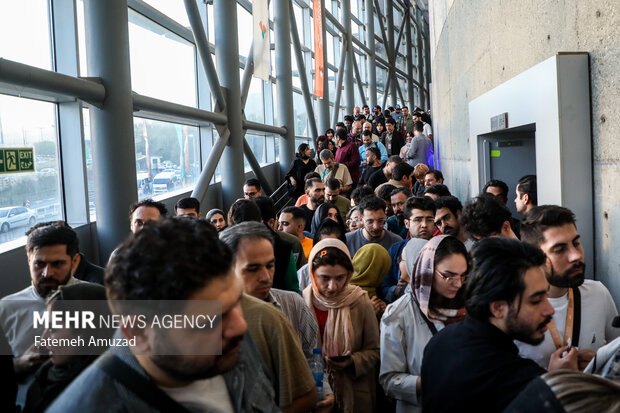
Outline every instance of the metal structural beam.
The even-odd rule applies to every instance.
[[[424,48],[422,40],[422,15],[420,9],[416,9],[416,47],[418,60],[417,65],[418,78],[419,94],[419,104],[421,108],[425,108],[426,104],[424,92],[424,87],[425,83],[424,80],[423,57],[422,52]]]
[[[276,81],[276,88],[278,105],[279,121],[284,125],[288,126],[286,135],[279,138],[280,148],[280,165],[281,177],[283,179],[294,159],[295,147],[295,129],[294,131],[295,120],[293,108],[293,95],[291,60],[290,17],[289,7],[292,7],[290,0],[273,0],[274,27],[275,45]],[[225,27],[227,25],[219,25]]]
[[[217,167],[230,138],[230,131],[227,128],[224,135],[219,136],[210,151],[207,160],[204,165],[200,175],[192,192],[191,196],[197,198],[200,202],[204,199],[211,181],[212,181],[214,175]]]
[[[295,57],[302,90],[302,95],[304,99],[305,106],[308,116],[308,120],[312,137],[312,142],[316,142],[318,135],[312,99],[312,94],[310,93],[308,81],[299,38],[295,16],[293,8],[289,6],[290,14],[290,31],[293,42],[293,48],[295,53]]]
[[[353,109],[355,105],[355,97],[353,79],[353,61],[351,55],[353,53],[352,49],[351,20],[351,9],[350,0],[341,0],[341,14],[342,24],[344,28],[343,37],[343,43],[345,46],[347,51],[344,75],[345,106],[345,112],[349,113],[353,113]]]
[[[375,39],[374,16],[373,0],[365,0],[366,34],[366,45],[370,51],[367,54],[368,91],[370,101],[370,105],[378,104],[377,100],[376,69],[376,64],[375,57],[376,53],[375,48]]]
[[[5,82],[13,85],[51,93],[55,95],[80,99],[93,104],[99,104],[104,100],[106,93],[105,87],[101,84],[91,80],[83,79],[47,70],[1,58],[0,59],[0,82]]]
[[[392,56],[392,65],[395,69],[395,63],[396,51],[394,41],[394,20],[393,16],[394,12],[393,4],[393,0],[385,0],[386,16],[387,23],[386,25],[387,33],[387,37],[389,44],[388,52],[388,56]],[[397,81],[395,77],[391,84],[389,91],[389,93],[392,99],[391,102],[392,106],[397,105],[396,86]],[[386,87],[386,95],[388,91]]]
[[[354,70],[355,77],[357,81],[358,91],[360,95],[361,99],[362,102],[366,102],[362,80],[359,71],[357,64],[357,61],[355,57],[355,53],[353,51],[352,54],[353,64],[352,66]]]
[[[262,171],[260,164],[256,159],[246,139],[243,139],[243,148],[244,154],[246,158],[257,178],[261,182],[261,186],[266,196],[272,195],[273,191],[266,177]]]
[[[406,59],[407,75],[407,95],[410,105],[415,105],[414,98],[414,91],[412,79],[413,79],[413,62],[412,55],[413,51],[412,44],[412,33],[411,16],[409,15],[407,16],[405,29],[406,31],[406,47],[407,51],[405,55]]]
[[[188,121],[203,125],[207,123],[212,123],[218,125],[226,125],[227,121],[227,116],[222,113],[211,112],[193,107],[178,104],[154,98],[141,95],[133,92],[133,108],[137,111],[143,111],[177,118],[177,122]]]
[[[222,91],[220,85],[218,77],[218,73],[213,62],[209,45],[195,0],[184,0],[185,7],[191,27],[196,47],[205,71],[211,92],[215,99],[217,109],[223,112],[226,108],[226,102]],[[215,29],[219,29],[222,25],[216,25]],[[236,20],[233,26],[237,26]],[[237,38],[237,32],[233,35]],[[236,17],[236,7],[235,9],[235,19]],[[228,21],[231,23],[228,19],[223,21]]]
[[[224,205],[230,205],[241,196],[244,179],[243,145],[244,137],[242,126],[243,119],[240,88],[237,25],[237,3],[229,0],[215,0],[213,5],[214,21],[228,23],[215,25],[214,29],[216,49],[217,71],[222,87],[226,89],[226,109],[230,138],[222,157],[221,171],[222,181],[221,180]],[[186,6],[190,15],[188,4],[195,0],[185,0]],[[200,24],[200,30],[204,33]]]
[[[243,129],[256,131],[268,133],[272,133],[277,134],[282,136],[286,136],[288,132],[288,127],[280,127],[268,125],[247,120],[243,120]]]
[[[125,217],[128,206],[137,199],[136,167],[134,141],[132,95],[131,87],[127,3],[122,0],[107,2],[96,0],[84,0],[84,18],[86,27],[87,61],[88,75],[101,78],[106,89],[106,94],[101,106],[91,108],[92,149],[94,172],[94,183],[96,199],[97,231],[100,258],[105,262],[110,253],[124,240],[129,232],[129,222],[119,217]]]
[[[346,47],[346,43],[343,42],[341,46],[340,55],[340,60],[337,77],[334,104],[332,119],[332,125],[336,124],[338,120],[338,114],[340,107],[340,101],[342,89],[342,85],[344,77],[344,68],[346,60],[346,55],[347,51]]]
[[[383,41],[384,48],[386,49],[386,53],[389,59],[389,57],[391,52],[390,50],[390,46],[388,38],[386,34],[386,30],[383,19],[384,19],[383,15],[382,15],[380,6],[378,0],[374,0],[374,3],[376,12],[380,26],[380,31]],[[390,11],[392,11],[391,8]]]
[[[323,57],[324,66],[323,87],[323,98],[318,98],[319,126],[321,133],[324,133],[327,129],[333,127],[330,123],[329,104],[329,75],[327,51],[326,36],[326,19],[325,15],[327,11],[325,9],[325,0],[321,0],[322,20]],[[315,140],[312,145],[317,153],[319,149]]]
[[[254,55],[253,44],[252,44],[248,53],[245,66],[241,83],[241,104],[242,108],[245,108],[251,84],[252,77],[254,69]]]

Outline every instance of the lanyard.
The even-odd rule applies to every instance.
[[[566,345],[571,341],[570,345],[576,346],[579,344],[574,341],[573,329],[575,314],[575,308],[574,289],[570,288],[568,294],[568,303],[565,326],[564,339],[561,338],[558,329],[553,319],[548,325],[549,330],[555,345],[556,349],[558,349]]]

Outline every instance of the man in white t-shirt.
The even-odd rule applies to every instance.
[[[552,205],[531,208],[522,224],[521,229],[522,241],[538,246],[548,256],[545,271],[547,279],[550,285],[548,295],[549,301],[556,311],[542,344],[536,347],[516,341],[522,356],[533,360],[543,367],[547,365],[552,352],[565,345],[578,347],[579,367],[582,371],[595,354],[596,350],[620,335],[620,330],[612,328],[612,320],[618,313],[616,306],[607,288],[599,281],[585,280],[585,263],[584,252],[575,223],[575,216],[568,208]]]

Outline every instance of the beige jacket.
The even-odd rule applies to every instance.
[[[354,336],[351,345],[353,363],[344,370],[329,372],[332,389],[337,388],[334,383],[339,380],[343,385],[343,394],[336,394],[336,405],[334,411],[343,412],[374,412],[375,408],[377,371],[380,355],[379,347],[380,343],[379,325],[373,307],[366,293],[351,306],[351,320],[354,327]],[[303,292],[304,300],[311,309],[312,313],[316,316],[312,302],[311,284]],[[322,337],[318,338],[318,345],[322,347]]]

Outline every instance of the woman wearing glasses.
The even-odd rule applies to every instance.
[[[463,243],[453,236],[435,236],[425,244],[417,257],[407,255],[407,261],[416,260],[411,277],[411,289],[399,299],[387,307],[381,321],[381,366],[379,380],[387,395],[397,401],[396,413],[407,412],[422,412],[420,375],[424,348],[436,332],[451,323],[462,321],[465,315],[463,295],[464,291],[463,286],[470,268],[468,254]]]

